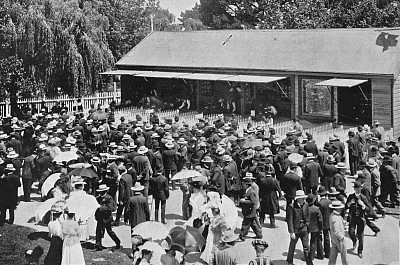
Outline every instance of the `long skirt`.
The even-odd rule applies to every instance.
[[[83,252],[79,239],[79,237],[75,236],[69,236],[64,239],[62,253],[62,265],[85,265],[85,261],[84,259]]]
[[[62,255],[63,241],[60,237],[56,236],[52,236],[50,243],[50,247],[46,257],[44,261],[44,265],[60,265],[62,261]]]

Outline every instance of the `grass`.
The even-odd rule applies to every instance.
[[[22,265],[27,264],[25,258],[25,252],[30,249],[34,249],[37,245],[43,247],[44,253],[40,259],[39,264],[43,264],[45,258],[50,244],[48,236],[46,232],[39,232],[33,229],[21,226],[5,224],[3,227],[0,227],[0,265]],[[110,265],[114,264],[123,265],[131,265],[132,261],[128,256],[131,250],[127,249],[116,250],[110,249],[106,249],[102,251],[95,251],[92,244],[88,243],[84,243],[83,246],[84,257],[87,265]]]

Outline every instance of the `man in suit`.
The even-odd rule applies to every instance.
[[[148,196],[149,182],[150,177],[151,177],[153,172],[152,171],[151,165],[149,159],[146,155],[147,151],[148,153],[148,148],[144,146],[141,146],[138,151],[138,156],[134,157],[133,162],[136,171],[138,175],[138,180],[140,184],[144,186],[144,195],[147,199]]]
[[[131,189],[134,193],[132,197],[131,197],[129,201],[130,217],[130,221],[131,227],[132,229],[139,224],[150,220],[150,213],[148,204],[147,199],[142,193],[145,187],[143,186],[138,182],[136,182],[134,186]]]
[[[348,145],[348,149],[350,168],[351,174],[352,176],[356,175],[358,168],[359,160],[362,154],[362,149],[360,144],[353,131],[348,131],[349,140],[347,141]]]
[[[338,172],[334,175],[334,179],[333,186],[341,195],[346,196],[346,182],[345,175],[344,175],[347,168],[346,167],[345,163],[341,162],[340,162],[335,166],[338,170]]]
[[[225,233],[221,240],[224,244],[219,245],[215,251],[213,261],[213,265],[234,265],[239,264],[239,258],[234,248],[233,248],[238,238],[238,235],[234,233],[235,232],[231,229],[225,231]]]
[[[226,182],[225,177],[222,170],[223,170],[224,162],[222,161],[217,161],[217,165],[214,167],[211,178],[210,184],[216,187],[217,187],[218,192],[221,196],[224,194],[225,194],[226,185],[225,180]]]
[[[234,201],[236,205],[238,204],[239,196],[239,191],[241,188],[240,182],[239,175],[236,162],[233,160],[231,156],[227,155],[223,155],[222,160],[223,160],[225,164],[224,169],[223,169],[226,182],[226,195],[232,199],[232,201]]]
[[[165,175],[169,181],[177,172],[178,155],[176,150],[174,149],[175,145],[171,142],[167,142],[165,145],[166,150],[164,150],[162,155],[164,168],[165,172]],[[175,189],[175,181],[172,181],[172,188]]]
[[[155,200],[155,221],[159,221],[159,213],[160,203],[161,205],[161,222],[166,225],[165,216],[166,202],[169,197],[169,190],[168,181],[165,176],[164,176],[161,168],[157,168],[156,171],[156,176],[152,179],[151,184],[153,192],[153,196]]]
[[[317,253],[315,258],[323,260],[324,259],[323,254],[323,250],[321,237],[322,225],[323,220],[322,219],[322,214],[320,209],[316,203],[316,196],[313,194],[308,194],[307,201],[309,208],[310,219],[308,232],[309,231],[311,237],[310,242],[310,258],[312,261],[315,257],[315,253]]]
[[[350,237],[353,242],[353,252],[357,251],[356,250],[357,242],[358,239],[358,248],[357,252],[359,257],[361,258],[363,257],[362,253],[363,249],[364,238],[365,218],[366,215],[369,211],[369,204],[367,199],[361,192],[362,188],[362,184],[356,180],[353,187],[355,192],[348,197],[345,205],[348,210],[349,208],[349,230],[348,232]]]
[[[272,178],[272,171],[267,171],[264,177],[259,180],[259,184],[260,206],[261,206],[260,213],[260,220],[261,226],[264,224],[265,214],[268,214],[270,219],[270,228],[278,228],[275,224],[275,214],[279,213],[279,199],[282,193],[279,183],[276,178]]]
[[[3,226],[5,222],[7,208],[9,212],[9,219],[8,223],[13,225],[14,219],[14,211],[17,205],[18,199],[18,189],[21,185],[18,177],[15,173],[15,167],[11,164],[7,164],[4,170],[4,174],[0,176],[0,226]]]
[[[116,210],[116,206],[115,202],[112,198],[107,192],[110,189],[104,183],[95,191],[100,195],[96,198],[100,206],[95,213],[95,218],[97,222],[96,231],[96,250],[102,250],[103,248],[102,243],[102,239],[104,236],[105,229],[106,230],[111,239],[116,243],[116,249],[120,249],[120,240],[112,230],[112,225],[111,227],[112,219],[112,212]]]
[[[285,194],[286,202],[286,209],[292,203],[296,195],[296,191],[298,190],[302,190],[303,189],[301,179],[297,174],[296,172],[297,164],[292,162],[290,165],[290,169],[288,173],[285,174],[281,180],[281,186],[282,190]]]
[[[323,165],[322,169],[323,175],[323,180],[321,180],[321,185],[325,187],[327,189],[325,190],[330,190],[331,187],[333,187],[334,180],[334,176],[337,172],[338,171],[336,167],[335,166],[335,160],[332,154],[327,157],[327,162]]]
[[[252,177],[248,177],[243,179],[243,183],[246,189],[244,197],[240,201],[240,207],[242,208],[243,220],[242,222],[241,233],[239,237],[241,241],[245,241],[245,239],[249,231],[250,227],[251,227],[256,235],[256,239],[262,239],[263,237],[260,223],[257,214],[257,203],[258,205],[256,193],[251,186],[252,182]]]
[[[332,234],[332,247],[331,252],[329,257],[329,261],[328,265],[336,265],[337,256],[339,252],[341,255],[342,265],[348,265],[347,258],[347,251],[345,241],[345,232],[344,221],[342,215],[343,210],[345,207],[341,201],[334,201],[328,206],[333,210],[329,218],[330,230]]]
[[[128,173],[125,165],[121,164],[119,167],[119,172],[120,176],[118,192],[118,205],[115,222],[114,225],[118,226],[120,218],[121,218],[122,212],[124,209],[124,222],[128,224],[129,216],[129,200],[132,195],[132,191],[131,189],[134,185],[132,176]]]
[[[293,260],[295,249],[298,239],[301,239],[301,243],[302,242],[305,260],[307,265],[313,264],[310,255],[310,251],[308,230],[310,218],[309,208],[307,203],[304,202],[308,195],[305,195],[303,190],[297,190],[296,192],[295,201],[288,206],[287,213],[287,220],[288,230],[291,238],[287,257],[286,261],[287,261],[289,265],[293,265]]]
[[[306,133],[307,137],[307,142],[304,146],[304,151],[308,153],[312,153],[314,157],[318,155],[318,148],[313,139],[313,137],[310,133]]]
[[[318,193],[320,197],[321,198],[317,204],[319,206],[322,216],[322,221],[323,241],[324,257],[329,259],[330,253],[330,242],[329,219],[331,211],[329,205],[333,202],[327,198],[327,192],[325,187],[324,186],[320,186],[318,190]]]
[[[306,194],[313,192],[311,193],[316,194],[316,191],[319,184],[319,179],[321,178],[322,180],[323,176],[322,169],[318,163],[314,161],[316,156],[311,153],[307,153],[307,156],[308,162],[304,167],[305,192],[308,193]]]

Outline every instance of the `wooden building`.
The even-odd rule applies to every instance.
[[[157,97],[164,100],[170,98],[172,103],[180,99],[190,99],[191,107],[200,111],[222,109],[230,112],[235,102],[237,112],[248,115],[252,109],[260,111],[269,104],[277,107],[278,115],[314,120],[322,120],[353,124],[370,124],[377,119],[386,130],[393,128],[395,138],[400,137],[400,47],[397,38],[400,34],[399,29],[379,29],[323,29],[301,30],[233,30],[178,32],[154,32],[149,35],[120,60],[116,64],[117,69],[102,74],[121,75],[122,100],[138,101],[144,95]]]

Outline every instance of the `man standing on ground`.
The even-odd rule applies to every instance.
[[[126,169],[125,165],[121,164],[118,169],[119,171],[120,176],[118,194],[118,205],[115,222],[114,225],[118,226],[123,211],[124,209],[124,220],[125,224],[127,224],[129,219],[129,200],[132,195],[132,191],[131,189],[134,184],[133,183],[133,179],[131,175],[127,173],[127,169]]]
[[[318,163],[313,160],[315,160],[315,156],[311,153],[307,153],[307,156],[308,162],[304,167],[305,190],[307,194],[311,193],[316,194],[316,191],[319,184],[319,179],[321,178],[322,180],[323,176],[322,169]]]
[[[329,258],[330,254],[330,230],[329,219],[331,211],[329,205],[333,202],[327,198],[327,192],[324,186],[320,186],[318,192],[318,193],[321,198],[317,204],[319,206],[322,216],[322,222],[323,240],[324,256],[325,258]]]
[[[297,190],[296,192],[295,201],[288,206],[287,213],[287,218],[288,230],[290,234],[290,243],[286,262],[287,261],[289,265],[293,265],[293,260],[295,249],[298,239],[301,239],[302,245],[303,245],[304,257],[307,265],[313,264],[310,255],[310,251],[308,231],[310,216],[308,204],[304,202],[308,195],[305,195],[303,190]]]
[[[155,199],[155,221],[159,222],[159,213],[160,203],[161,205],[161,223],[166,224],[165,216],[166,202],[169,197],[169,190],[168,181],[165,176],[164,176],[161,168],[157,168],[159,169],[156,169],[156,175],[151,181],[154,199]]]
[[[148,204],[147,199],[142,193],[145,187],[143,186],[138,182],[136,182],[134,186],[131,188],[134,193],[132,197],[130,198],[129,207],[131,213],[130,216],[130,220],[131,228],[133,228],[139,224],[150,220],[150,213]]]
[[[342,254],[341,255],[342,265],[348,265],[347,258],[347,251],[345,243],[345,232],[344,221],[342,217],[342,212],[345,206],[339,201],[333,201],[331,205],[329,206],[333,211],[330,216],[329,220],[331,235],[331,240],[332,246],[329,258],[329,262],[328,265],[336,265],[336,261],[338,253]]]

